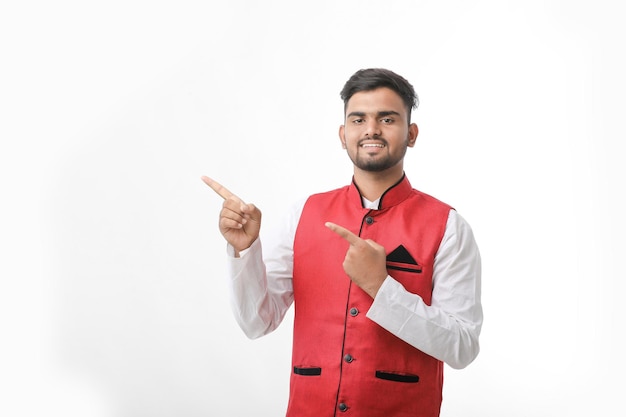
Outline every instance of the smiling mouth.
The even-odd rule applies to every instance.
[[[385,146],[384,144],[378,143],[365,143],[360,145],[362,146],[360,147],[367,148],[384,148]]]

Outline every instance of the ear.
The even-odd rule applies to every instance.
[[[345,149],[346,149],[345,132],[345,126],[343,125],[342,124],[339,128],[339,137],[342,144],[342,148]]]
[[[414,123],[413,123],[409,125],[408,140],[408,147],[412,147],[415,145],[416,141],[419,131],[418,126]]]

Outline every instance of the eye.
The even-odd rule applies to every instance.
[[[352,123],[355,124],[362,124],[364,121],[364,119],[360,118],[355,118],[357,119],[353,119]]]
[[[385,124],[390,124],[394,122],[394,119],[392,118],[386,117],[381,119],[381,122]]]

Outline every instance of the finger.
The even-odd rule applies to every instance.
[[[349,230],[343,227],[338,225],[331,222],[326,222],[324,225],[347,241],[352,245],[358,245],[363,240]]]
[[[260,210],[256,208],[256,206],[252,204],[248,204],[244,203],[235,196],[233,196],[223,201],[223,209],[231,211],[240,218],[242,218],[244,223],[248,220],[255,219],[260,219]]]
[[[231,220],[238,223],[245,224],[248,220],[245,218],[251,216],[246,216],[246,214],[239,210],[238,211],[238,207],[232,207],[232,204],[237,204],[232,200],[226,200],[223,206],[222,210],[220,214],[220,218],[230,219]]]
[[[251,219],[254,218],[258,218],[260,215],[260,211],[254,204],[250,203],[247,204],[242,202],[241,209],[242,212],[245,218]]]
[[[234,198],[238,200],[243,203],[243,200],[242,200],[226,188],[216,181],[206,176],[202,176],[201,179],[206,184],[225,200],[230,198]]]
[[[239,229],[243,228],[244,224],[244,222],[234,219],[225,217],[221,217],[219,223],[219,225],[220,229],[224,230],[231,229]]]

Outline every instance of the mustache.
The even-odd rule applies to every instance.
[[[371,142],[373,141],[382,143],[386,146],[388,143],[382,136],[376,135],[372,136],[368,136],[359,140],[358,143],[359,146],[367,142]]]

